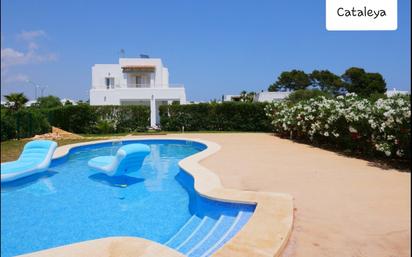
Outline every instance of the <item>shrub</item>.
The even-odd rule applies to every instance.
[[[160,107],[160,121],[162,130],[171,131],[179,131],[183,128],[187,131],[213,130],[216,131],[270,131],[271,129],[269,120],[265,113],[265,103],[228,102],[223,103],[207,103],[183,105],[165,105]]]
[[[49,95],[50,96],[41,97],[37,98],[37,102],[35,105],[35,107],[42,108],[42,109],[49,108],[59,107],[63,105],[60,100],[60,98],[55,96]]]
[[[74,133],[114,133],[141,131],[145,131],[149,125],[150,112],[149,107],[145,106],[92,106],[85,104],[80,104],[78,105],[66,105],[61,107],[44,110],[49,120],[51,125],[55,126]]]
[[[1,141],[4,141],[10,139],[16,138],[16,123],[14,117],[12,116],[10,111],[2,108],[1,111]]]
[[[96,132],[99,133],[103,134],[107,134],[115,132],[115,126],[113,122],[114,121],[106,120],[101,120],[97,122],[96,127]]]
[[[107,122],[112,125],[113,131],[118,133],[127,132],[135,132],[146,131],[149,125],[150,111],[149,107],[145,106],[133,105],[126,106],[93,106],[97,114],[99,122]]]
[[[49,132],[51,127],[47,120],[47,118],[38,110],[23,108],[17,111],[13,111],[2,109],[1,112],[1,139],[2,141],[10,139],[19,138],[24,138],[31,137],[37,134],[43,134]]]
[[[85,104],[81,104],[77,105],[71,105],[44,110],[46,114],[51,125],[62,129],[68,131],[76,133],[92,133],[97,123],[97,116],[95,111],[93,107],[89,105]]]
[[[312,90],[300,89],[302,90],[297,90],[291,93],[287,98],[287,100],[293,103],[296,103],[303,100],[308,100],[312,98],[317,98],[315,97],[323,96],[327,98],[331,98],[333,96],[329,93],[324,91],[316,90]]]
[[[352,93],[345,96],[339,96],[333,99],[328,99],[323,96],[293,103],[285,101],[283,102],[275,102],[267,106],[266,111],[271,120],[274,130],[281,135],[290,136],[307,139],[314,142],[333,144],[338,148],[348,149],[369,155],[373,154],[382,153],[388,157],[393,156],[410,159],[410,107],[409,96],[382,98],[373,102],[367,99],[361,98]]]

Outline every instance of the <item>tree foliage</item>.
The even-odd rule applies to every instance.
[[[367,73],[364,69],[355,67],[351,67],[345,71],[342,77],[345,82],[344,86],[348,92],[355,93],[360,96],[367,97],[374,93],[386,93],[386,83],[381,74],[377,73]]]
[[[370,73],[361,68],[356,67],[348,68],[343,75],[339,76],[327,70],[315,70],[311,73],[307,74],[303,71],[298,70],[286,71],[281,73],[276,82],[269,86],[268,91],[283,91],[287,90],[294,91],[307,88],[309,86],[320,89],[320,90],[334,94],[334,95],[346,93],[346,92],[355,93],[360,96],[364,97],[368,97],[373,94],[382,94],[386,92],[386,83],[383,77],[380,73]]]
[[[333,73],[328,70],[314,70],[310,75],[311,85],[314,86],[318,87],[321,91],[326,91],[332,93],[336,92],[337,90],[343,86],[342,80],[340,77]]]
[[[269,86],[268,91],[272,92],[276,91],[295,90],[304,89],[310,85],[311,83],[309,75],[304,72],[305,71],[297,70],[291,70],[293,71],[288,71],[282,72],[275,83]]]
[[[59,97],[54,96],[50,95],[48,96],[42,97],[38,97],[36,106],[37,106],[40,108],[51,108],[58,107],[62,106],[62,104]]]

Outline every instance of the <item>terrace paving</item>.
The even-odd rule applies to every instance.
[[[169,135],[174,137],[197,138],[215,142],[221,145],[221,150],[199,163],[218,175],[225,188],[244,190],[287,193],[293,196],[295,210],[294,229],[282,257],[333,256],[342,256],[359,257],[363,256],[386,257],[405,257],[411,255],[411,174],[392,169],[383,169],[367,161],[343,156],[337,153],[294,142],[263,133],[235,133],[195,134],[188,133]]]

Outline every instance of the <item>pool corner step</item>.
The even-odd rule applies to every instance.
[[[221,247],[233,237],[248,221],[252,214],[251,212],[240,211],[230,224],[230,227],[222,228],[223,234],[219,236],[213,237],[212,236],[212,240],[206,241],[204,245],[200,247],[197,252],[192,252],[194,253],[188,256],[193,257],[204,257],[209,256]]]
[[[204,237],[195,245],[188,251],[183,253],[189,256],[201,256],[211,248],[214,244],[220,240],[225,233],[233,224],[235,220],[235,217],[231,216],[221,215],[217,222],[214,225]]]
[[[195,215],[193,215],[180,229],[176,234],[171,237],[168,241],[164,243],[167,247],[175,248],[189,236],[197,226],[201,223],[202,219]]]
[[[190,257],[204,257],[209,256],[221,247],[237,233],[249,219],[254,212],[239,211],[236,216],[226,215],[221,215],[217,220],[207,216],[200,218],[194,215],[186,222],[178,232],[164,244]]]
[[[213,227],[216,222],[216,220],[210,217],[206,216],[204,216],[202,220],[199,224],[185,240],[178,245],[175,249],[183,253],[190,251],[190,249],[200,241],[203,239],[204,235],[206,235]]]

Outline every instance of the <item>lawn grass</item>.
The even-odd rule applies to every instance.
[[[32,141],[29,139],[23,139],[19,140],[12,140],[1,142],[1,162],[4,162],[13,161],[17,159],[21,153],[24,146],[27,142]],[[94,139],[87,138],[83,139],[65,139],[55,140],[58,144],[59,146],[76,143],[83,142],[98,140],[99,139]]]

